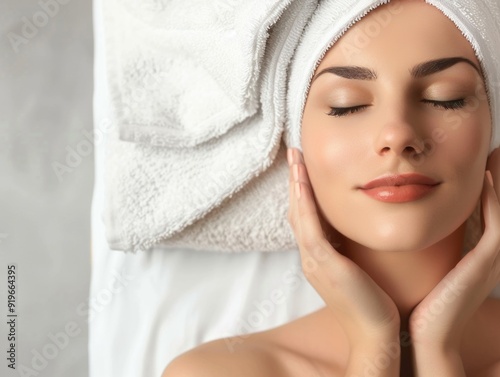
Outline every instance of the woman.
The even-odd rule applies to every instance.
[[[475,376],[500,376],[500,301],[488,296],[500,279],[500,205],[497,197],[500,192],[500,152],[489,153],[492,130],[492,120],[481,65],[472,46],[450,19],[436,8],[422,1],[406,1],[399,4],[399,11],[364,48],[351,53],[359,31],[384,10],[385,5],[376,8],[351,27],[328,51],[314,71],[303,112],[301,136],[303,155],[296,149],[289,149],[290,179],[290,205],[289,218],[300,248],[303,269],[309,281],[326,302],[325,308],[275,329],[253,334],[234,348],[229,349],[224,340],[210,342],[180,356],[166,368],[163,377],[204,376]],[[475,248],[462,258],[466,222],[479,202],[480,200],[485,231]]]

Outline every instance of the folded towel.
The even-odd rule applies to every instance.
[[[230,129],[256,113],[259,108],[259,93],[258,86],[269,29],[293,1],[196,0],[184,1],[154,1],[106,0],[104,4],[105,10],[105,22],[109,40],[108,49],[109,73],[113,91],[118,124],[121,139],[172,148],[193,147],[227,133]],[[296,10],[290,17],[307,17],[307,13]],[[304,18],[297,23],[305,23]]]
[[[252,250],[265,251],[289,250],[297,246],[286,217],[288,206],[288,171],[284,146],[300,148],[300,121],[310,79],[318,62],[331,44],[351,25],[372,9],[389,1],[346,0],[316,1],[301,0],[267,1],[157,1],[104,0],[104,8],[108,73],[117,130],[109,138],[106,181],[106,208],[103,214],[110,248],[127,251],[145,250],[153,246],[161,248],[184,247],[206,250],[239,252]],[[471,42],[488,76],[489,98],[493,105],[499,102],[498,59],[493,49],[498,38],[498,5],[492,1],[429,1],[449,16]],[[496,128],[499,120],[498,108],[491,106]],[[479,219],[476,211],[473,229],[477,240]],[[500,133],[495,131],[492,147],[498,146]]]
[[[288,198],[288,174],[285,155],[281,140],[285,119],[285,101],[288,66],[305,25],[316,7],[316,1],[211,1],[202,0],[185,2],[105,0],[103,6],[105,29],[107,70],[117,130],[111,134],[108,146],[105,211],[103,215],[108,243],[112,249],[134,251],[153,247],[185,247],[215,251],[286,250],[297,247],[286,217]]]

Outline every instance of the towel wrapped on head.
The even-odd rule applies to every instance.
[[[107,72],[113,104],[115,126],[107,148],[105,222],[107,240],[112,249],[127,251],[145,250],[151,248],[185,248],[228,252],[293,250],[297,245],[287,220],[288,202],[288,167],[285,155],[286,147],[300,147],[300,128],[303,108],[313,72],[328,49],[356,20],[387,1],[321,0],[254,1],[234,0],[208,2],[200,0],[186,2],[158,1],[105,0],[102,5],[105,22]],[[500,7],[494,0],[470,1],[426,1],[437,7],[452,20],[472,44],[485,72],[494,127],[491,149],[499,145],[500,64],[494,41],[500,40]]]

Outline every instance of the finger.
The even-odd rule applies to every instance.
[[[323,260],[325,255],[324,248],[320,247],[320,241],[316,245],[304,244],[302,235],[307,234],[308,230],[303,228],[298,208],[300,199],[298,199],[296,193],[300,188],[299,180],[303,182],[304,178],[299,178],[304,174],[298,166],[301,162],[299,151],[291,149],[288,156],[289,168],[289,195],[290,201],[289,216],[289,220],[292,226],[299,249],[303,271],[309,281],[322,297],[327,297],[328,292],[325,292],[322,282],[325,277],[327,270],[319,268],[318,257]],[[320,239],[313,234],[311,238],[316,240]],[[304,200],[303,191],[300,198]],[[317,251],[321,249],[321,253]]]
[[[296,170],[296,163],[300,161],[299,151],[294,148],[289,148],[287,152],[287,156],[289,167],[289,207],[288,220],[291,225],[294,232],[296,238],[298,243],[300,237],[298,223],[297,200],[296,192],[297,190],[296,181],[294,173],[294,170]]]
[[[297,178],[295,184],[295,190],[300,190],[300,198],[296,200],[297,210],[296,214],[299,231],[300,244],[312,258],[323,263],[328,262],[333,262],[333,258],[336,253],[325,237],[321,224],[313,192],[306,169],[305,164],[299,163],[296,165],[294,178]]]
[[[289,221],[292,227],[296,240],[298,244],[302,262],[304,268],[307,266],[310,277],[312,274],[310,261],[311,257],[311,248],[316,251],[318,246],[304,245],[301,235],[303,233],[299,221],[300,215],[298,211],[298,204],[300,189],[299,181],[303,180],[298,176],[303,174],[298,166],[301,162],[299,151],[295,149],[289,149],[287,152],[287,156],[289,167]],[[313,234],[311,238],[316,238]],[[317,266],[317,263],[312,264]]]
[[[296,231],[296,202],[294,186],[294,182],[292,170],[292,165],[293,161],[291,156],[292,149],[288,149],[289,173],[288,183],[289,193],[289,203],[288,216],[288,220],[294,232],[296,238],[298,238],[298,234]]]
[[[288,148],[287,151],[287,157],[288,165],[290,166],[292,163],[292,155],[293,151],[292,148]]]
[[[427,296],[419,305],[412,315],[413,321],[417,326],[414,336],[418,333],[420,328],[419,323],[429,325],[424,314],[429,312],[433,306],[440,304],[446,299],[446,310],[442,312],[439,323],[460,326],[464,326],[469,320],[473,314],[491,292],[498,280],[498,250],[500,243],[499,235],[500,223],[500,206],[495,192],[485,172],[481,197],[482,212],[485,225],[485,231],[481,239],[474,249],[463,257],[456,266],[446,276]],[[449,331],[448,327],[441,326],[436,331]],[[454,334],[461,334],[455,330]]]
[[[295,149],[292,167],[292,176],[296,196],[297,214],[299,218],[300,229],[303,241],[306,243],[315,243],[318,239],[323,238],[319,217],[306,168],[303,162],[302,156],[298,150]]]
[[[335,250],[325,236],[321,222],[320,214],[319,214],[307,171],[303,158],[299,150],[294,149],[291,157],[292,163],[292,172],[293,182],[291,182],[291,189],[293,193],[291,197],[293,209],[292,220],[295,224],[295,232],[297,241],[300,249],[303,262],[311,258],[322,264],[333,264],[336,266],[329,270],[331,271],[340,269],[343,264],[347,263],[346,258]],[[300,199],[297,199],[296,192],[300,190]],[[304,206],[300,207],[303,201]]]
[[[450,271],[446,276],[427,296],[419,305],[413,316],[416,323],[429,323],[424,318],[424,314],[429,312],[433,306],[441,305],[446,300],[446,310],[440,314],[440,324],[449,324],[448,328],[441,325],[437,332],[448,332],[447,336],[451,336],[450,325],[455,324],[455,329],[463,328],[491,292],[498,282],[500,268],[499,264],[500,232],[500,205],[493,187],[490,183],[485,171],[481,200],[485,229],[483,236],[475,248],[461,259],[455,268]],[[461,333],[455,331],[456,337]]]
[[[303,164],[303,160],[299,151],[293,147],[288,150],[287,156],[289,167],[289,185],[290,207],[290,214],[291,220],[295,225],[297,222],[297,197],[298,187],[296,184],[297,181],[307,181],[307,177],[304,174],[305,166],[301,169],[299,168],[298,164]]]
[[[295,149],[289,148],[287,152],[287,158],[289,166],[289,195],[293,200],[292,194],[295,194],[295,186],[296,174],[299,182],[309,182],[308,174],[301,155],[300,151]],[[313,198],[313,202],[317,211],[317,215],[320,223],[320,227],[323,233],[323,236],[333,248],[340,247],[340,243],[336,240],[334,235],[335,231],[331,225],[327,221],[317,206],[317,201],[313,191],[311,190]],[[295,208],[296,201],[292,200],[290,204],[289,220],[293,216],[292,212],[296,212]],[[298,164],[302,164],[302,168],[298,167]]]
[[[486,169],[490,171],[492,175],[493,180],[496,193],[500,198],[500,148],[497,148],[489,155]]]
[[[490,180],[491,178],[491,173],[486,170],[484,181],[482,195],[482,210],[485,227],[484,233],[476,248],[484,251],[483,253],[490,256],[497,255],[500,247],[500,204],[494,188]]]

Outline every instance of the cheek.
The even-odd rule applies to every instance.
[[[310,116],[305,112],[303,121],[302,138],[302,146],[304,154],[304,158],[312,185],[315,191],[319,192],[328,189],[334,189],[342,184],[345,184],[346,178],[350,172],[356,171],[355,167],[357,150],[360,144],[354,141],[358,140],[351,130],[336,127],[329,121],[329,117],[323,114]]]
[[[456,178],[464,192],[471,191],[475,194],[481,189],[483,180],[484,171],[488,155],[491,135],[491,122],[489,116],[488,108],[482,108],[476,111],[463,111],[452,115],[449,119],[453,122],[446,126],[446,140],[436,147],[438,151],[437,162],[444,161],[449,168],[454,170],[449,173],[457,176],[449,178]],[[446,170],[446,165],[442,167]]]
[[[302,144],[304,159],[309,177],[317,202],[320,211],[333,226],[338,225],[339,217],[342,218],[352,211],[352,189],[356,176],[360,171],[360,157],[364,149],[359,135],[355,135],[355,131],[351,128],[334,127],[327,119],[316,119],[315,123],[311,118],[305,116],[303,123]]]
[[[362,139],[367,133],[362,131],[362,127],[356,127],[351,124],[344,124],[346,120],[341,124],[333,117],[325,114],[326,109],[321,108],[316,104],[308,104],[305,109],[303,118],[301,142],[304,153],[304,158],[311,176],[321,176],[328,178],[332,175],[340,179],[347,174],[356,172],[355,166],[357,162],[359,166],[359,158],[365,148]]]
[[[454,222],[458,219],[465,221],[475,209],[479,201],[483,186],[485,168],[488,155],[490,141],[489,132],[478,132],[481,128],[480,124],[474,124],[472,123],[464,126],[470,126],[469,130],[456,137],[456,147],[453,152],[453,158],[457,161],[456,180],[457,193],[456,194],[457,199],[456,203],[462,203],[453,210],[448,210],[451,218],[447,218],[442,221]],[[453,207],[453,202],[448,204]]]
[[[440,124],[444,131],[445,138],[435,144],[435,153],[430,155],[424,167],[433,170],[440,175],[444,182],[440,199],[436,202],[435,214],[430,221],[434,223],[433,230],[429,234],[431,238],[436,240],[442,238],[466,221],[477,205],[482,189],[485,168],[489,150],[491,131],[491,123],[488,110],[484,111],[472,112],[464,112],[449,113],[447,120],[452,120],[448,124],[441,122]]]

